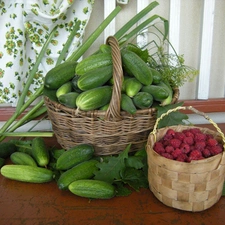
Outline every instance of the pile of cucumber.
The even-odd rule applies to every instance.
[[[114,81],[113,76],[113,64],[110,46],[104,44],[100,46],[99,51],[85,58],[81,62],[67,61],[55,67],[47,73],[44,82],[45,90],[44,95],[51,97],[48,93],[54,93],[54,100],[70,108],[78,108],[85,111],[98,110],[107,110],[111,99]],[[163,106],[170,104],[173,96],[173,90],[170,84],[166,81],[162,79],[161,75],[157,70],[150,67],[148,63],[148,54],[147,50],[143,50],[133,44],[128,44],[120,50],[121,54],[123,73],[123,81],[121,91],[121,109],[131,114],[135,114],[137,110],[150,108],[155,104]]]
[[[23,182],[36,183],[44,183],[54,181],[56,181],[60,190],[68,190],[78,196],[89,198],[102,199],[108,199],[114,197],[116,194],[115,186],[104,181],[90,179],[94,176],[94,172],[98,169],[96,165],[99,161],[94,156],[94,149],[92,145],[86,144],[80,144],[68,150],[60,149],[53,149],[49,150],[46,146],[44,140],[40,136],[30,141],[16,141],[0,143],[1,175],[9,179]],[[10,162],[5,164],[6,158],[10,158]]]

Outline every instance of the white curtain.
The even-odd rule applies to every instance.
[[[77,20],[81,20],[82,27],[81,28],[74,39],[68,54],[69,55],[81,44],[86,26],[89,20],[94,2],[94,0],[24,0],[6,0],[0,1],[0,28],[1,32],[0,39],[0,103],[11,103],[15,105],[17,101],[30,70],[35,62],[38,55],[48,35],[56,25],[59,25],[58,32],[51,42],[38,70],[29,93],[31,94],[41,83],[47,71],[54,67],[56,61],[62,48],[68,37],[72,28]]]

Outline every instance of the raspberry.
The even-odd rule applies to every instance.
[[[179,148],[179,147],[181,143],[182,142],[178,139],[176,139],[174,138],[170,140],[170,145],[174,147],[175,148]]]
[[[183,133],[184,133],[186,137],[190,137],[194,138],[194,134],[188,130],[184,130]]]
[[[162,153],[161,155],[166,158],[171,159],[173,159],[173,156],[171,154],[167,153]]]
[[[154,145],[153,149],[159,154],[161,154],[161,153],[165,152],[165,150],[162,143],[160,142],[156,142]]]
[[[180,146],[180,149],[186,154],[188,154],[191,150],[190,146],[188,144],[184,143],[183,142]]]
[[[187,158],[188,158],[187,155],[183,153],[184,154],[180,154],[177,158],[176,160],[182,162],[186,162]]]
[[[168,129],[166,133],[166,135],[174,136],[175,135],[175,131],[172,129]]]
[[[193,145],[194,141],[193,137],[189,136],[186,136],[183,140],[183,142],[189,145]]]
[[[214,146],[209,149],[210,151],[212,156],[216,155],[222,152],[223,151],[222,147],[218,145],[219,146]]]
[[[213,138],[209,138],[206,143],[207,143],[208,146],[216,146],[218,144],[217,140]]]
[[[202,133],[196,133],[194,139],[196,142],[205,141],[206,139],[206,135]]]
[[[195,148],[199,150],[203,150],[205,148],[206,144],[204,141],[200,141],[195,143]]]
[[[188,130],[195,135],[197,133],[201,133],[201,130],[198,128],[192,128]]]
[[[165,152],[169,153],[170,154],[174,151],[174,147],[169,145],[165,147]]]
[[[193,150],[192,152],[191,150],[189,157],[193,158],[191,159],[193,160],[197,160],[202,158],[202,153],[198,150]]]
[[[204,150],[203,148],[202,155],[206,158],[207,158],[211,156],[211,153],[209,149],[205,148]]]
[[[183,154],[182,150],[178,148],[177,148],[172,152],[171,156],[172,155],[174,159],[177,159],[177,157],[182,154]]]
[[[179,140],[183,141],[183,140],[185,137],[184,133],[180,132],[176,132],[174,136],[174,138],[178,139]]]

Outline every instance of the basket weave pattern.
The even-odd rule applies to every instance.
[[[156,134],[151,133],[149,136],[147,145],[148,163],[149,166],[148,177],[150,189],[157,198],[163,203],[168,206],[182,210],[189,211],[202,211],[211,207],[219,200],[222,194],[225,176],[225,152],[209,158],[201,160],[193,161],[190,163],[180,162],[168,159],[160,155],[153,150],[154,144],[166,134],[167,130],[171,128],[176,131],[180,131],[196,127],[194,126],[184,126],[180,125],[159,129]],[[212,134],[221,144],[224,141],[218,132],[205,128],[198,127],[203,133]]]
[[[49,119],[51,120],[53,130],[59,143],[63,148],[68,149],[80,143],[89,143],[94,145],[96,155],[104,155],[117,154],[124,150],[128,144],[132,143],[131,151],[139,150],[144,147],[145,143],[147,142],[148,136],[154,125],[156,120],[156,108],[151,108],[137,111],[136,115],[130,115],[130,114],[120,110],[121,91],[123,78],[123,74],[121,58],[119,46],[117,40],[113,37],[109,37],[106,42],[112,47],[113,71],[113,77],[114,81],[112,97],[109,107],[107,111],[95,110],[86,112],[76,109],[71,109],[51,100],[47,97],[45,97],[45,103],[47,107]],[[176,102],[179,96],[179,89],[175,89],[172,103]]]

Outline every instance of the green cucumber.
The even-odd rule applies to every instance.
[[[48,165],[50,158],[49,152],[43,138],[39,137],[37,137],[32,140],[32,148],[31,152],[33,157],[39,166],[44,167]]]
[[[141,90],[142,86],[142,84],[135,78],[131,78],[127,79],[124,83],[125,83],[125,92],[129,97],[133,97]]]
[[[37,166],[37,164],[33,157],[30,155],[26,153],[20,152],[15,152],[11,154],[10,158],[13,163],[17,165],[24,165]]]
[[[10,157],[11,154],[17,150],[17,148],[15,144],[11,142],[4,142],[0,143],[0,158],[4,158],[5,159],[9,157]]]
[[[74,92],[70,92],[59,96],[58,99],[59,103],[61,103],[61,104],[66,106],[67,107],[72,108],[76,108],[77,106],[76,104],[76,100],[80,93]]]
[[[88,72],[89,72],[98,68],[107,66],[112,65],[112,58],[111,53],[107,53],[101,53],[93,55],[91,55],[84,59],[80,62],[78,64],[76,67],[76,71],[75,69],[77,75],[83,75]]]
[[[148,60],[149,54],[147,49],[143,50],[141,48],[134,44],[130,43],[128,43],[126,47],[126,49],[135,53],[145,62],[149,61]]]
[[[101,44],[99,48],[102,53],[110,53],[111,55],[111,46],[106,44]]]
[[[69,81],[74,77],[75,73],[75,69],[77,65],[77,62],[75,61],[67,61],[63,63],[62,63],[48,71],[45,77],[44,82],[45,87],[49,88],[50,89],[57,89],[64,84]]]
[[[62,173],[59,178],[57,182],[59,189],[67,189],[70,183],[71,183],[76,180],[87,179],[89,179],[93,177],[94,176],[94,172],[98,170],[97,166],[95,165],[99,162],[96,160],[89,160],[84,162],[83,162]]]
[[[161,82],[162,78],[162,77],[159,71],[155,70],[157,69],[150,68],[152,72],[153,80],[152,84],[159,84]]]
[[[166,88],[169,94],[167,98],[160,102],[162,103],[159,105],[164,106],[168,105],[172,102],[173,96],[173,90],[169,83],[170,82],[162,81],[161,81],[159,85],[162,87]]]
[[[72,88],[75,92],[80,93],[83,91],[81,90],[80,90],[77,84],[78,80],[80,77],[81,76],[75,75],[71,82],[72,86]]]
[[[5,177],[9,179],[15,180],[23,182],[38,183],[43,183],[52,181],[54,175],[52,171],[45,168],[31,166],[29,165],[4,165],[1,169],[1,174]]]
[[[135,114],[137,110],[131,98],[125,94],[121,94],[121,108],[122,110],[127,112],[131,114]]]
[[[108,183],[104,181],[96,180],[87,179],[83,180],[78,180],[71,183],[68,188],[74,194],[78,196],[87,198],[96,199],[109,199],[114,197],[116,193],[115,187],[111,184]]]
[[[137,108],[142,109],[150,108],[153,103],[153,96],[150,94],[146,92],[138,92],[140,93],[136,93],[138,94],[134,96],[133,100],[134,104]]]
[[[80,144],[73,147],[61,154],[56,163],[56,168],[59,170],[67,170],[75,166],[80,163],[88,160],[92,158],[94,154],[94,148],[92,145],[88,144]]]
[[[123,66],[126,71],[132,75],[139,81],[144,85],[148,85],[152,84],[153,80],[153,78],[151,70],[147,64],[135,53],[131,51],[124,49],[121,50],[122,62]]]
[[[107,66],[101,67],[93,70],[84,74],[85,75],[80,76],[77,82],[77,87],[83,91],[84,91],[99,87],[103,85],[108,81],[109,81],[112,76],[113,72],[113,68],[112,65]]]
[[[72,91],[72,84],[69,80],[69,82],[67,82],[58,88],[56,92],[56,97],[59,98],[59,96],[63,95]]]
[[[112,95],[112,87],[110,86],[101,86],[103,87],[99,87],[89,90],[83,92],[77,97],[76,102],[77,108],[79,108],[81,110],[88,111],[97,109],[109,103],[111,99]]]

